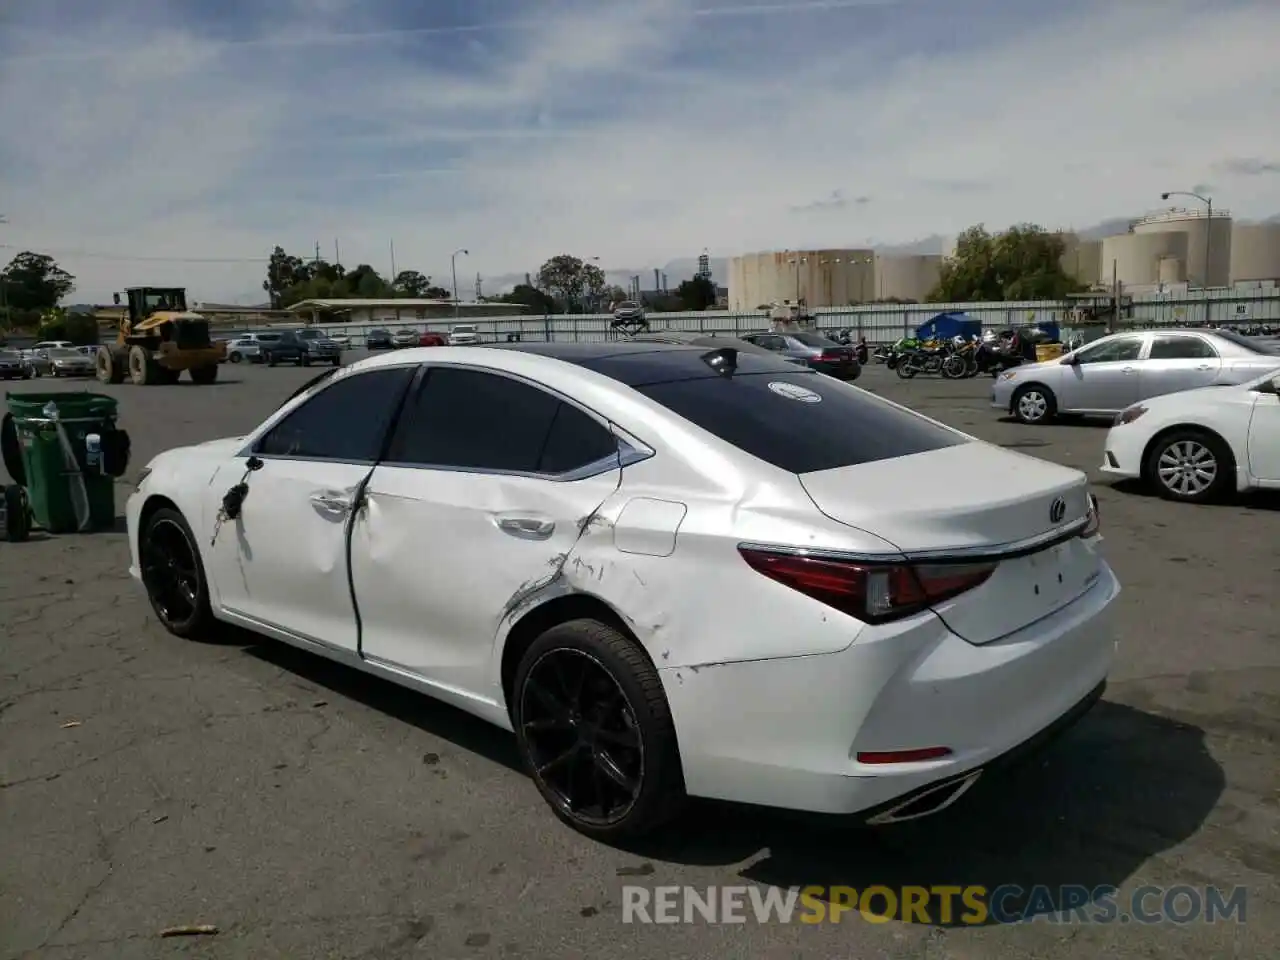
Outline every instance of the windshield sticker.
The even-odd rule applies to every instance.
[[[807,403],[819,403],[823,399],[820,395],[801,386],[786,382],[770,382],[767,387],[776,394],[785,398]]]

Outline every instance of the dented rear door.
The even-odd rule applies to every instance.
[[[386,459],[373,471],[352,531],[351,562],[353,588],[360,620],[362,655],[452,689],[490,699],[488,671],[494,640],[502,623],[544,590],[553,589],[584,528],[621,481],[617,442],[607,425],[587,412],[526,382],[491,372],[450,365],[428,373],[419,395],[412,399]]]

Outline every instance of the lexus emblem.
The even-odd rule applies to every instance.
[[[1065,517],[1067,506],[1065,499],[1058,497],[1051,503],[1049,514],[1051,522],[1055,524],[1060,523]]]

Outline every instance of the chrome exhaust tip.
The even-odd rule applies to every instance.
[[[866,820],[867,826],[877,826],[910,821],[934,815],[949,807],[969,790],[981,775],[982,770],[976,770],[958,779],[945,782],[925,789],[908,797],[900,803]]]

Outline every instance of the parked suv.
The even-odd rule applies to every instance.
[[[298,366],[303,366],[305,350],[295,330],[287,330],[276,332],[256,334],[260,350],[261,361],[270,367],[282,362],[291,362]]]
[[[314,329],[303,329],[296,332],[296,336],[301,343],[304,350],[302,364],[306,366],[313,362],[328,362],[337,367],[341,362],[341,345],[330,337],[325,331]]]

